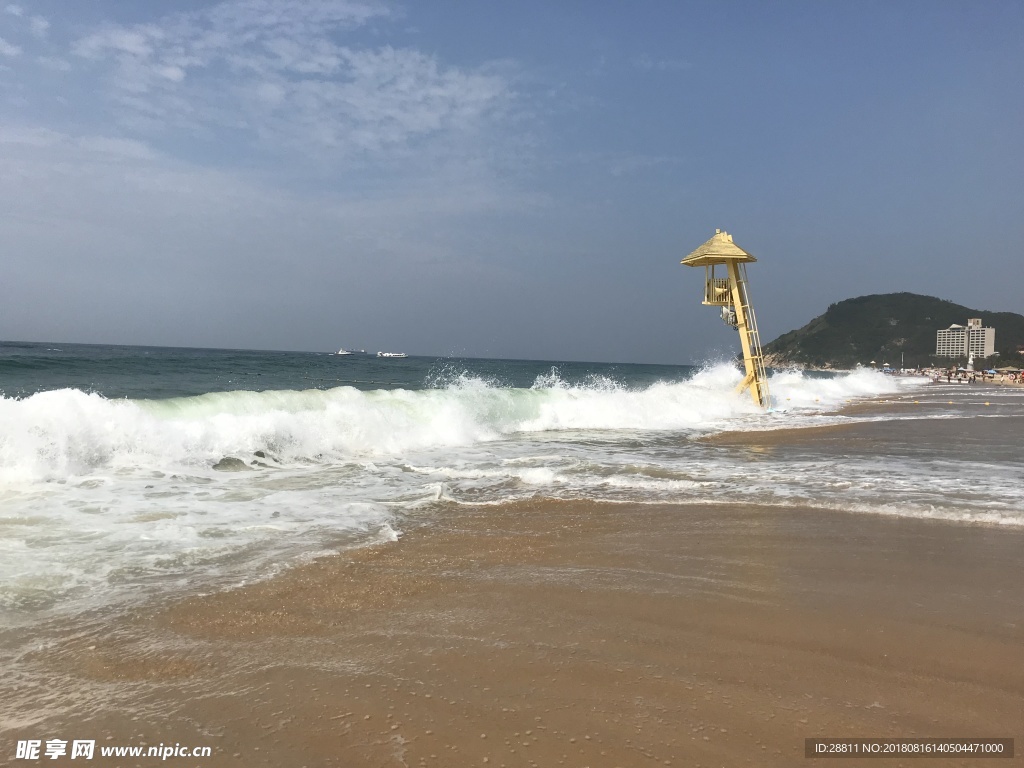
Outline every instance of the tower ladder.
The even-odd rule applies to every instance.
[[[741,334],[741,341],[749,354],[749,361],[745,379],[736,390],[741,391],[749,386],[753,389],[754,399],[764,408],[770,408],[771,404],[766,370],[753,306],[750,304],[745,263],[736,264],[736,284],[740,308],[738,315],[740,322],[738,329]]]

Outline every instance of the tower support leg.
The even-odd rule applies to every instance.
[[[737,328],[740,338],[744,361],[745,377],[736,390],[740,392],[749,387],[754,402],[765,409],[771,406],[760,344],[752,307],[750,306],[744,277],[738,264],[730,260],[727,266],[733,305],[736,313]]]

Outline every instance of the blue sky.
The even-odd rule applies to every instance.
[[[805,323],[832,302],[857,295],[905,290],[940,296],[974,308],[1020,312],[1024,246],[1024,6],[1018,2],[454,2],[395,3],[346,0],[243,0],[139,3],[0,0],[0,339],[328,350],[344,345],[422,354],[694,363],[732,353],[736,338],[700,300],[702,275],[678,261],[721,226],[760,259],[749,271],[764,340]]]

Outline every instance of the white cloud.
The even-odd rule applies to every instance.
[[[19,46],[10,43],[0,36],[0,56],[5,56],[11,58],[17,57],[21,54],[22,50]]]
[[[17,145],[22,145],[34,147],[45,147],[61,143],[66,140],[63,134],[46,128],[34,127],[0,126],[0,144]]]
[[[24,11],[22,7],[14,4],[10,4],[6,6],[5,11],[7,14],[19,17],[23,16]]]
[[[100,155],[119,157],[124,159],[145,160],[154,160],[158,156],[151,148],[142,142],[136,140],[98,136],[94,137],[80,137],[72,143],[88,151]]]
[[[207,136],[223,131],[259,146],[301,151],[323,160],[325,151],[333,158],[406,151],[412,144],[471,132],[509,107],[513,96],[507,78],[492,69],[447,67],[435,57],[413,49],[384,46],[371,48],[340,40],[354,29],[395,16],[391,9],[381,3],[352,0],[230,0],[200,11],[170,15],[150,24],[123,26],[110,25],[76,41],[74,53],[99,65],[108,77],[111,97],[119,104],[121,125],[144,131],[182,131]]]
[[[173,82],[181,82],[185,77],[185,70],[177,66],[170,65],[157,68],[157,72],[163,77]]]
[[[57,57],[38,57],[36,60],[39,65],[50,70],[65,72],[70,71],[72,68],[71,64],[67,60]]]
[[[49,148],[60,154],[76,158],[76,163],[83,164],[86,160],[93,161],[102,158],[118,157],[123,159],[140,160],[152,160],[159,156],[148,145],[137,140],[106,136],[84,136],[74,137],[53,129],[29,126],[2,126],[0,130],[0,144],[10,147],[39,148]]]
[[[271,107],[276,107],[282,104],[287,94],[285,88],[277,83],[269,82],[264,82],[256,85],[255,90],[256,96],[267,105]]]
[[[91,59],[100,59],[109,53],[122,54],[139,58],[147,58],[153,51],[153,47],[150,43],[150,39],[157,39],[162,36],[158,28],[146,25],[130,29],[118,27],[108,28],[93,34],[77,42],[73,49],[76,54]]]
[[[33,16],[30,20],[29,25],[32,35],[39,39],[44,39],[46,36],[50,26],[50,22],[41,16]]]

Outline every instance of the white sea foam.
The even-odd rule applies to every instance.
[[[156,401],[111,400],[72,389],[0,401],[0,606],[23,611],[128,599],[187,578],[237,580],[259,569],[268,571],[345,533],[368,542],[395,541],[403,513],[441,503],[493,504],[537,497],[689,503],[708,500],[765,503],[791,501],[862,508],[952,518],[960,513],[943,500],[964,476],[963,468],[943,469],[904,461],[897,477],[882,462],[834,463],[741,455],[688,439],[721,430],[756,430],[833,422],[838,407],[856,397],[899,396],[920,383],[863,370],[827,377],[782,371],[770,380],[775,406],[785,412],[766,413],[733,391],[741,376],[730,364],[706,367],[688,380],[631,388],[605,377],[570,385],[553,369],[528,388],[511,388],[466,374],[447,375],[444,386],[422,390],[359,390],[228,392]],[[988,483],[989,497],[973,501],[976,518],[1024,525],[1007,501],[1019,488]]]
[[[278,463],[332,463],[396,456],[422,449],[483,443],[513,434],[551,431],[737,429],[765,418],[747,397],[732,393],[739,374],[729,365],[702,370],[687,382],[661,383],[634,390],[602,377],[584,385],[567,385],[554,373],[540,377],[531,389],[506,388],[464,376],[443,389],[362,391],[348,387],[325,390],[216,393],[157,401],[108,400],[96,394],[67,389],[41,393],[22,399],[0,398],[0,487],[27,482],[56,481],[105,471],[207,469],[226,456],[248,459],[261,450]],[[831,378],[811,378],[791,371],[774,376],[771,383],[776,404],[792,409],[827,410],[853,398],[898,392],[905,383],[867,370]]]

